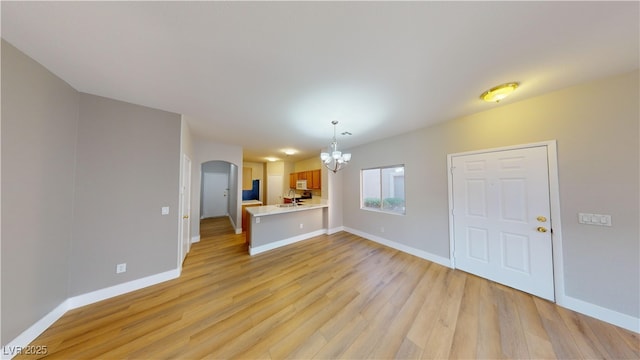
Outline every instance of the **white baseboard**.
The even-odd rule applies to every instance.
[[[558,305],[580,313],[629,330],[640,334],[640,319],[629,315],[620,313],[610,309],[575,298],[565,295],[562,299],[562,303],[558,302]]]
[[[231,224],[235,231],[235,234],[241,234],[242,232],[242,227],[238,228],[233,219],[228,213],[227,215]]]
[[[344,226],[341,226],[333,228],[327,230],[327,234],[330,235],[331,235],[338,232],[343,231],[345,230]]]
[[[200,242],[200,235],[195,235],[197,236],[193,236],[191,239],[191,243],[195,243]]]
[[[25,348],[48,328],[65,314],[70,309],[68,306],[68,299],[64,301],[53,310],[35,323],[6,345],[2,347],[1,359],[10,359],[16,356],[20,353],[21,349]]]
[[[19,354],[20,350],[26,347],[68,311],[77,308],[110,298],[164,282],[179,277],[180,273],[180,269],[175,269],[113,286],[88,293],[69,298],[64,301],[52,311],[39,320],[13,340],[8,345],[2,346],[2,359],[10,359]]]
[[[443,257],[418,249],[402,244],[386,239],[354,229],[348,227],[344,227],[344,231],[357,235],[364,238],[398,250],[421,258],[450,268],[452,267],[450,259]]]
[[[327,229],[321,229],[316,231],[308,233],[303,234],[282,240],[256,247],[249,247],[249,254],[254,255],[288,245],[317,236],[327,234]]]
[[[180,272],[177,268],[172,270],[131,281],[95,291],[70,298],[67,301],[70,309],[73,309],[87,305],[137,290],[164,282],[179,277]]]

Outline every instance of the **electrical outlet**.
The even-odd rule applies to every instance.
[[[300,230],[301,228],[302,230],[304,226],[301,222],[299,225]]]
[[[116,274],[118,274],[126,272],[126,263],[116,264]]]

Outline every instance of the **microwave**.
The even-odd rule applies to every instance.
[[[296,189],[299,190],[307,190],[307,180],[297,180],[296,183]]]

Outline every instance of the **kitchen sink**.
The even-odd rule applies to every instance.
[[[298,207],[306,207],[310,205],[298,203],[297,204],[289,203],[284,203],[282,204],[278,204],[275,206],[283,208]]]
[[[295,204],[291,203],[285,203],[283,204],[277,204],[277,207],[292,207],[296,206]]]

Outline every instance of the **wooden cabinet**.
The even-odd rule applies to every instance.
[[[247,231],[248,227],[248,222],[250,218],[249,214],[246,210],[247,207],[256,206],[262,206],[262,203],[255,203],[257,204],[252,204],[242,205],[242,229],[243,231]]]
[[[319,170],[315,170],[311,171],[311,184],[313,184],[309,187],[312,189],[321,189],[321,170],[317,169]]]
[[[290,188],[296,189],[297,173],[290,173],[290,180],[289,178],[290,184]]]
[[[307,188],[310,189],[315,189],[316,184],[313,181],[312,171],[305,171],[305,179],[307,182]]]
[[[311,190],[321,190],[321,172],[320,168],[315,170],[306,171],[294,173],[290,173],[290,177],[289,180],[290,184],[290,188],[296,188],[296,180],[307,180],[307,188]]]

